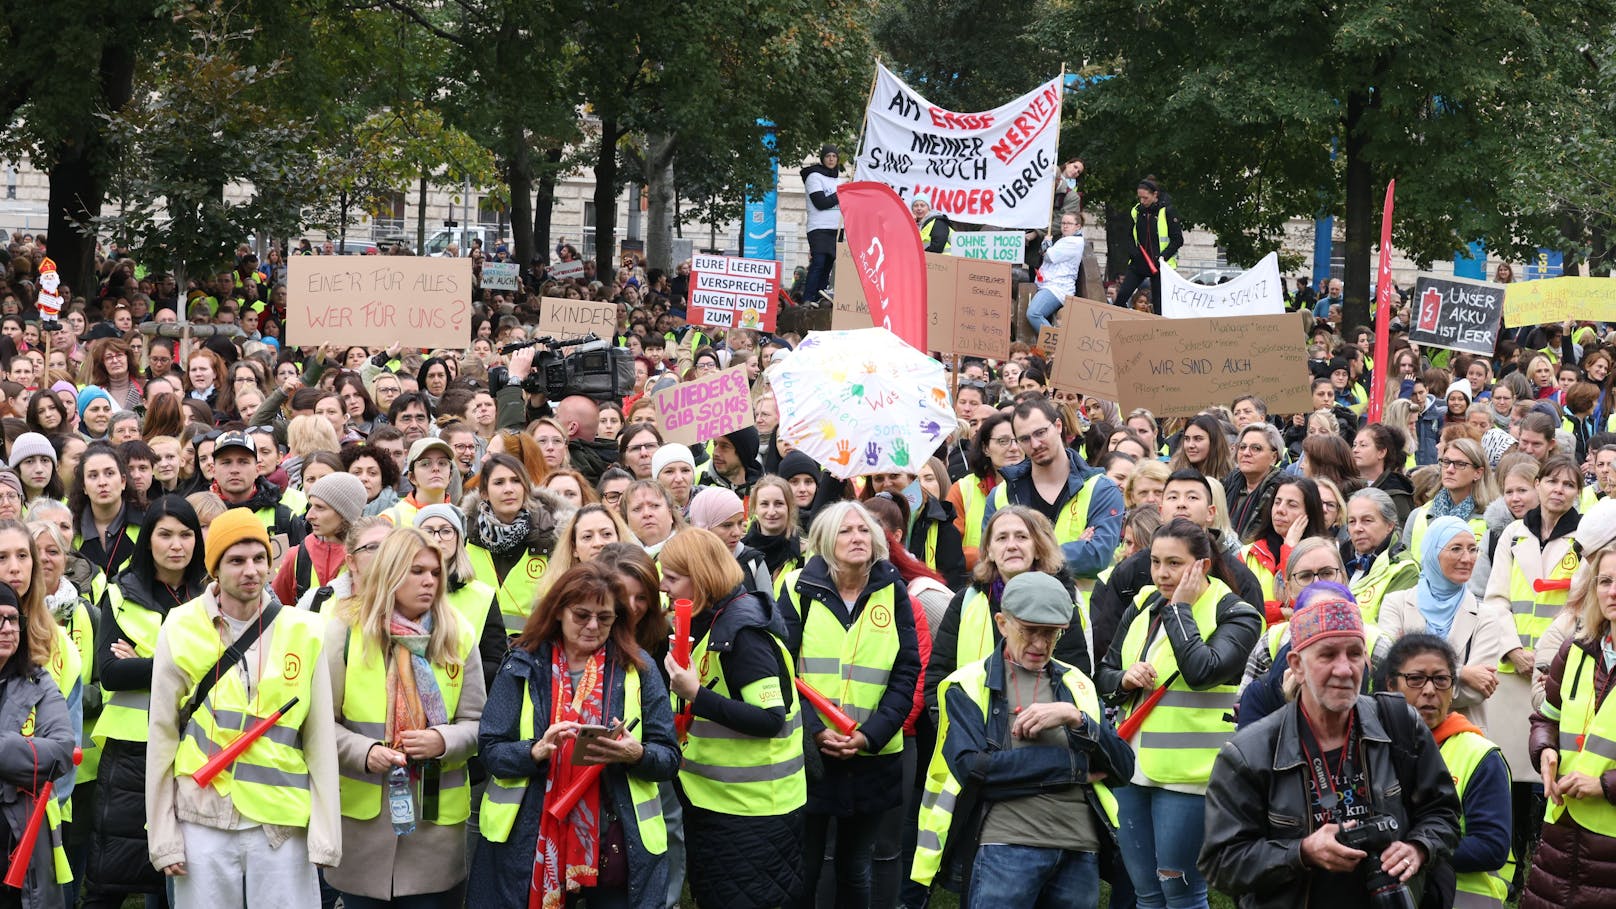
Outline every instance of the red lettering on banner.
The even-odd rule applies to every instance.
[[[1058,87],[1050,86],[1036,96],[1014,120],[1001,138],[991,146],[994,156],[1004,163],[1009,163],[1016,157],[1052,122],[1059,111],[1060,96]]]
[[[932,106],[928,109],[933,126],[946,129],[973,130],[986,129],[992,127],[995,121],[991,113],[971,114],[961,114]]]
[[[928,198],[933,208],[949,215],[986,215],[994,212],[995,200],[995,191],[990,189],[973,190],[955,189],[951,190],[918,185],[912,196]]]

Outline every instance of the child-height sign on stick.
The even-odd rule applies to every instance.
[[[287,344],[313,346],[328,343],[382,348],[397,343],[409,348],[462,349],[470,346],[471,262],[470,258],[295,256],[288,263]]]
[[[688,322],[722,328],[743,328],[773,332],[775,326],[780,286],[780,263],[776,261],[706,254],[693,255],[691,266],[691,292]]]

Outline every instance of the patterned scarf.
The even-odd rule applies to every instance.
[[[1473,495],[1459,503],[1455,504],[1450,493],[1446,488],[1441,488],[1429,504],[1429,519],[1434,520],[1441,517],[1450,516],[1466,521],[1470,520],[1475,508],[1475,501]]]
[[[395,612],[389,624],[389,635],[394,657],[387,671],[387,688],[390,707],[386,725],[386,741],[396,743],[400,732],[418,730],[447,724],[449,719],[444,701],[431,665],[426,655],[432,626],[432,616],[427,612],[419,625]],[[409,672],[401,671],[406,664],[411,668]]]
[[[525,508],[519,510],[511,523],[507,524],[500,522],[489,503],[485,501],[479,504],[476,516],[477,527],[483,546],[496,556],[505,557],[525,545],[531,530],[529,514]]]
[[[586,791],[563,821],[557,821],[547,810],[541,816],[528,909],[562,909],[568,894],[597,884],[599,862],[601,786],[597,785]],[[579,684],[574,689],[564,648],[557,643],[552,652],[551,681],[552,694],[550,724],[566,721],[597,725],[604,722],[605,647],[597,651],[585,665]],[[545,793],[547,801],[568,789],[574,778],[589,768],[572,765],[574,739],[563,739],[550,757]]]

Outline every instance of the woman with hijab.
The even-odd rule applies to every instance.
[[[1412,633],[1429,633],[1445,640],[1463,657],[1453,707],[1482,729],[1486,728],[1485,702],[1499,686],[1499,661],[1519,646],[1506,611],[1494,606],[1484,607],[1467,588],[1480,551],[1476,538],[1465,522],[1451,515],[1431,521],[1421,542],[1420,577],[1416,587],[1386,595],[1382,603],[1377,625],[1393,640]]]

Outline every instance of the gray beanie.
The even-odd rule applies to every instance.
[[[1038,571],[1027,571],[1014,577],[1005,586],[1000,600],[1001,612],[1025,624],[1051,626],[1070,626],[1075,602],[1072,593],[1054,576]]]
[[[18,436],[12,444],[10,456],[6,464],[14,469],[26,458],[36,455],[42,455],[47,457],[54,463],[58,461],[58,456],[49,440],[42,434],[35,432],[25,432]]]
[[[435,517],[447,520],[455,529],[460,538],[464,540],[466,536],[463,513],[457,506],[440,503],[424,507],[417,512],[414,519],[414,526],[418,528],[427,520]]]
[[[319,498],[341,516],[345,523],[351,524],[359,519],[366,504],[367,498],[363,482],[355,475],[345,472],[332,472],[314,482],[308,491],[309,498]]]

